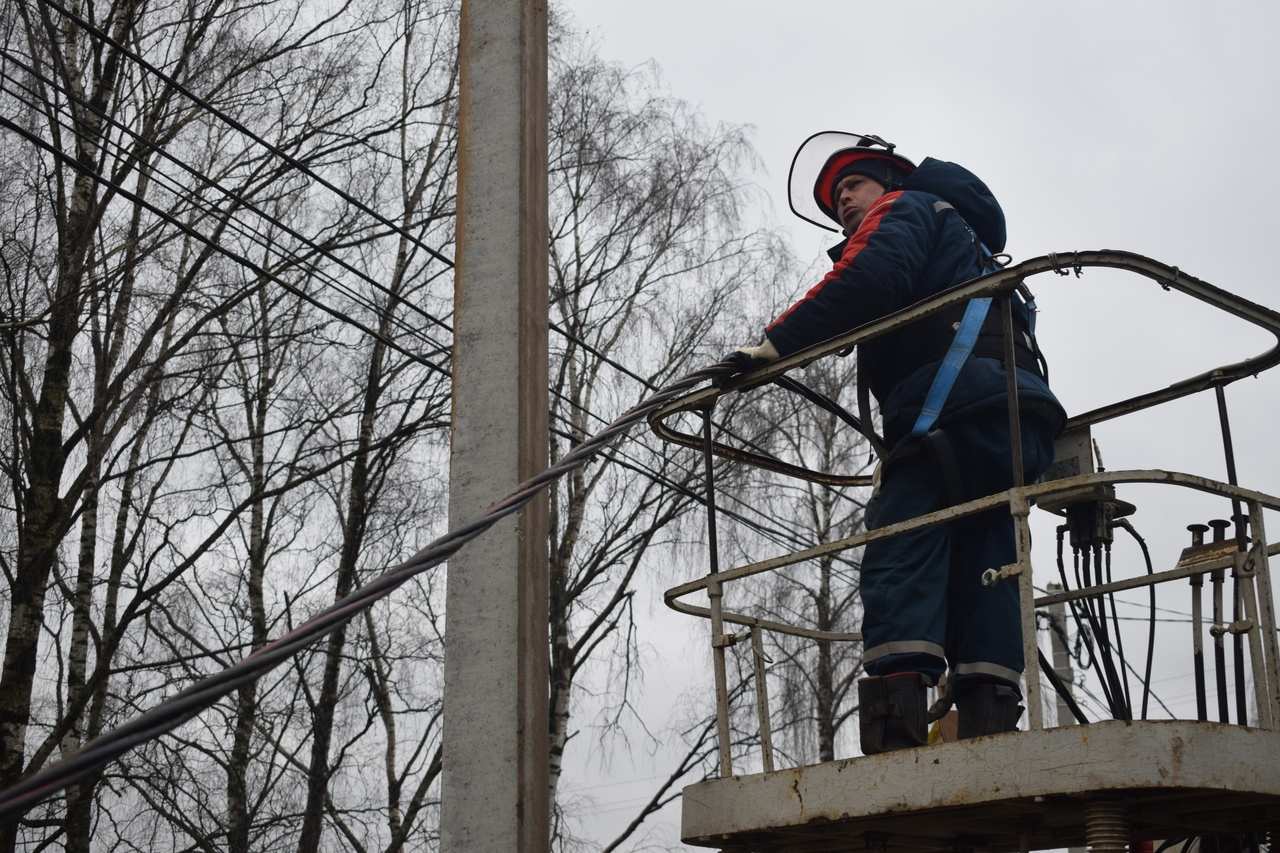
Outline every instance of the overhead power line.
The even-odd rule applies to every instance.
[[[517,512],[553,481],[590,460],[657,409],[703,383],[731,373],[735,368],[727,361],[686,374],[620,416],[607,427],[571,450],[561,461],[518,485],[514,491],[492,505],[484,514],[432,542],[408,560],[388,570],[278,638],[220,672],[200,680],[146,712],[85,744],[79,752],[0,792],[0,819],[9,819],[100,768],[129,750],[177,727],[240,686],[252,682],[341,625],[418,574],[438,564],[500,520]]]
[[[451,332],[450,326],[339,256],[330,248],[325,248],[278,218],[266,212],[251,199],[200,173],[156,143],[98,110],[99,117],[136,140],[167,161],[176,165],[204,186],[217,191],[238,206],[250,211],[266,223],[302,242],[316,253],[334,262],[372,287],[429,322]],[[378,308],[335,277],[298,254],[289,254],[279,248],[266,236],[210,204],[201,202],[198,188],[186,185],[162,171],[151,170],[151,179],[195,208],[214,217],[226,216],[230,228],[264,249],[277,255],[285,265],[299,265],[361,305],[377,312]],[[0,70],[0,80],[11,84],[0,88],[28,106],[39,106],[37,93],[5,71]],[[426,343],[436,352],[448,352],[449,346],[433,339],[398,317],[391,320],[405,333]],[[89,109],[93,106],[68,90],[45,78],[6,52],[0,51],[1,55],[43,80],[56,91]],[[127,158],[130,152],[119,142],[103,137],[101,141],[104,151],[114,151]],[[115,190],[122,188],[116,180],[106,182]],[[64,128],[75,133],[74,124],[62,124]],[[60,118],[65,113],[60,110],[56,113]]]
[[[264,139],[232,116],[198,95],[127,46],[114,39],[105,31],[90,21],[63,6],[55,0],[40,0],[41,4],[52,9],[91,36],[126,57],[200,108],[245,136],[297,171],[306,175],[357,209],[372,217],[385,227],[403,236],[440,262],[452,267],[453,260],[419,239],[375,209],[336,185],[284,150]]]

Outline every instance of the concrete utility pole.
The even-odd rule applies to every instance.
[[[1064,602],[1058,602],[1049,606],[1049,614],[1054,624],[1061,627],[1062,635],[1056,630],[1051,629],[1052,665],[1067,690],[1071,691],[1074,676],[1066,636],[1068,625],[1066,618],[1066,607]],[[1062,696],[1056,696],[1056,709],[1058,726],[1074,725],[1077,721]],[[1045,590],[1051,594],[1062,591],[1062,586],[1050,582]],[[1073,847],[1068,849],[1068,853],[1085,853],[1085,847]]]
[[[475,516],[520,481],[545,468],[548,456],[547,395],[547,20],[545,0],[463,0],[460,27],[460,124],[449,525],[455,526]],[[540,853],[549,847],[547,596],[547,506],[541,497],[514,519],[499,524],[448,562],[442,846],[446,853]]]
[[[1067,625],[1064,602],[1058,602],[1049,606],[1049,614],[1053,624],[1060,627],[1063,635],[1056,630],[1050,630],[1053,668],[1069,691],[1073,683],[1073,673],[1069,651],[1064,635],[1067,630]],[[1075,718],[1067,704],[1061,696],[1056,696],[1057,721],[1059,726],[1076,724]],[[1046,589],[1051,594],[1061,591],[1061,586],[1050,582]]]

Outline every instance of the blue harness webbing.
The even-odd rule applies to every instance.
[[[952,342],[933,379],[917,419],[910,434],[913,438],[923,436],[932,429],[942,411],[963,366],[972,352],[980,331],[989,312],[993,299],[989,297],[970,299],[967,305]]]
[[[943,409],[961,370],[971,354],[988,314],[993,301],[992,296],[969,300],[952,342],[933,379],[910,435],[917,438],[925,435],[933,428]],[[984,275],[999,268],[986,246],[975,239],[985,263]],[[1033,335],[1035,317],[1033,304],[1027,304],[1029,325]]]

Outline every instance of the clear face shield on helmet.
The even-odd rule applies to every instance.
[[[905,171],[913,170],[914,164],[894,152],[894,145],[874,135],[827,130],[814,133],[802,142],[793,158],[788,175],[788,198],[791,211],[800,218],[823,229],[839,233],[840,226],[833,213],[823,209],[815,197],[815,191],[820,180],[829,182],[838,170],[839,154],[845,158],[870,155],[891,160]]]

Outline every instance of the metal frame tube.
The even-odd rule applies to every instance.
[[[1034,580],[1030,556],[1029,503],[1020,490],[1025,484],[1021,435],[1021,422],[1014,337],[1012,293],[1005,293],[999,300],[1002,317],[1002,332],[1006,385],[1011,471],[1014,490],[1011,494],[1009,504],[1014,523],[1015,548],[1019,597],[1019,612],[1023,646],[1025,694],[1030,730],[1042,730],[1044,725],[1040,685],[1039,651],[1035,620]]]
[[[1220,384],[1214,387],[1228,481],[1233,485],[1238,485],[1238,479],[1228,411],[1224,386]],[[1243,654],[1244,638],[1238,633],[1233,633],[1232,656],[1235,679],[1235,695],[1238,724],[1247,725],[1247,708],[1245,686],[1245,668]],[[1244,551],[1248,547],[1240,501],[1232,498],[1233,518],[1238,551]],[[1232,619],[1234,623],[1240,620],[1242,603],[1238,574],[1232,573]]]
[[[762,751],[762,763],[764,772],[772,772],[774,768],[774,757],[770,719],[768,688],[760,626],[752,626],[751,631],[751,641],[754,664],[757,712]]]
[[[1025,694],[1029,717],[1029,726],[1032,731],[1044,729],[1044,717],[1041,696],[1039,651],[1035,621],[1035,604],[1033,578],[1030,555],[1029,503],[1019,495],[1017,499],[1010,502],[1011,512],[1014,518],[1015,544],[1017,564],[1021,569],[1016,578],[1019,592],[1019,610],[1023,645]]]
[[[1191,576],[1192,602],[1192,628],[1194,677],[1197,708],[1197,719],[1204,722],[1208,719],[1203,643],[1203,606],[1202,601],[1203,573]]]
[[[707,584],[711,627],[711,639],[715,683],[719,765],[721,777],[732,776],[732,763],[728,710],[728,694],[725,649],[732,642],[725,636],[722,603],[723,589],[719,581],[713,580]],[[717,526],[713,456],[713,424],[712,419],[713,403],[703,409],[704,458],[710,573],[716,576],[719,572]]]
[[[732,642],[723,632],[722,606],[723,588],[718,582],[714,582],[706,588],[710,599],[712,647],[716,705],[719,769],[720,775],[725,778],[732,776],[733,772],[728,714],[728,694],[725,649]]]
[[[1260,605],[1259,621],[1267,657],[1269,685],[1273,711],[1272,720],[1280,725],[1280,641],[1277,637],[1274,601],[1268,559],[1271,549],[1267,547],[1262,506],[1252,501],[1249,505],[1250,526],[1254,541],[1250,551],[1250,566],[1255,575]]]
[[[1267,689],[1268,675],[1259,624],[1259,611],[1253,572],[1248,560],[1248,555],[1237,553],[1235,557],[1242,584],[1245,615],[1249,623],[1247,634],[1254,681],[1255,699],[1257,706],[1259,727],[1269,729],[1274,728],[1272,703]]]
[[[1100,250],[1041,256],[957,286],[886,317],[732,379],[722,387],[700,390],[673,401],[649,417],[651,426],[662,439],[695,448],[700,444],[696,435],[680,433],[665,426],[663,421],[677,412],[694,411],[719,396],[760,386],[787,372],[825,356],[878,337],[975,298],[1001,296],[1020,286],[1028,277],[1061,270],[1065,265],[1076,268],[1097,267],[1120,269],[1143,276],[1167,290],[1175,290],[1265,329],[1277,339],[1270,349],[1250,359],[1218,367],[1160,389],[1085,412],[1070,419],[1065,429],[1073,429],[1115,418],[1260,373],[1280,363],[1280,314],[1201,280],[1174,267],[1134,253],[1114,250]],[[758,464],[747,452],[736,458]],[[813,471],[816,478],[826,476]]]

